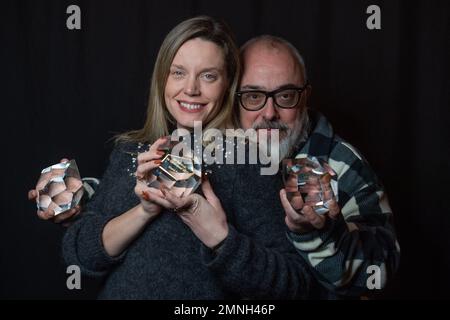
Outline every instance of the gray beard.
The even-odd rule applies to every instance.
[[[308,133],[309,127],[309,119],[306,108],[305,108],[298,118],[297,118],[293,128],[288,127],[285,123],[277,121],[264,121],[257,124],[253,125],[253,129],[279,129],[280,133],[285,135],[285,137],[279,141],[279,160],[281,161],[285,158],[289,156],[301,142],[306,141]],[[271,150],[271,140],[269,135],[268,138],[268,149]]]
[[[308,137],[309,119],[308,114],[305,110],[300,117],[296,120],[293,129],[289,128],[286,133],[286,137],[280,141],[280,161],[290,156],[298,146],[301,142],[306,141],[307,135]]]

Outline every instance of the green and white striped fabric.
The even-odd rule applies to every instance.
[[[288,237],[293,243],[299,253],[313,269],[321,283],[336,296],[360,296],[379,284],[382,289],[398,269],[400,254],[400,248],[397,241],[393,225],[393,216],[383,186],[362,155],[352,146],[336,135],[327,119],[319,113],[309,110],[312,127],[308,139],[299,149],[295,157],[315,156],[328,162],[338,176],[338,201],[342,214],[337,220],[327,219],[327,223],[323,229],[303,234],[288,232]],[[380,279],[372,279],[371,275],[380,275]]]

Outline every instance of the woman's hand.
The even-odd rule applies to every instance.
[[[137,160],[138,164],[136,172],[136,180],[135,193],[140,199],[142,207],[147,214],[154,215],[159,214],[162,208],[154,199],[163,200],[164,196],[160,190],[148,187],[147,183],[149,178],[151,178],[151,171],[159,166],[161,159],[165,152],[159,149],[167,142],[167,138],[163,137],[155,141],[147,152],[141,153],[138,155]]]
[[[206,198],[196,194],[192,194],[186,197],[178,197],[165,188],[162,189],[166,202],[169,206],[163,205],[167,208],[172,208],[179,215],[182,220],[203,243],[210,248],[214,247],[224,240],[228,234],[228,227],[226,215],[221,205],[220,201],[214,193],[210,183],[206,178],[202,183],[202,190]]]
[[[40,219],[44,220],[48,220],[52,219],[54,223],[60,223],[66,227],[70,225],[69,219],[73,218],[78,215],[81,211],[81,206],[77,206],[69,210],[56,216],[54,214],[54,210],[47,210],[45,211],[37,210],[37,214]],[[48,176],[42,175],[38,181],[34,189],[29,190],[28,195],[28,200],[36,202],[40,189],[41,191],[48,183],[51,176],[47,175]],[[60,163],[64,163],[69,161],[68,159],[64,158],[60,160]]]

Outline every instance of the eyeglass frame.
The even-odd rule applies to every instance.
[[[258,111],[264,108],[267,103],[268,98],[272,98],[275,105],[280,108],[285,109],[291,109],[296,108],[301,98],[302,93],[306,90],[310,83],[306,82],[304,86],[300,87],[290,87],[280,88],[269,92],[261,90],[248,90],[238,91],[237,90],[236,95],[238,98],[239,103],[245,110],[250,111]],[[291,107],[284,107],[279,105],[274,97],[277,93],[285,91],[286,90],[295,90],[299,92],[299,97],[297,102]],[[242,95],[246,93],[253,93],[251,92],[259,93],[263,93],[265,96],[265,100],[261,107],[257,109],[250,109],[246,108],[242,102]]]

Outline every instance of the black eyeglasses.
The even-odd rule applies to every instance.
[[[245,109],[249,111],[257,111],[263,108],[267,102],[268,98],[272,97],[276,106],[286,109],[290,109],[296,107],[304,90],[306,89],[309,84],[307,83],[302,87],[296,87],[282,88],[269,92],[258,90],[246,90],[237,92],[236,94],[241,105]]]

